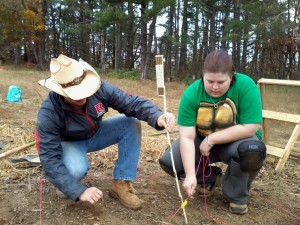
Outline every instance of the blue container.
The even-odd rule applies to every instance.
[[[8,90],[7,96],[6,99],[8,102],[21,102],[22,100],[22,92],[19,86],[13,85],[11,85]]]

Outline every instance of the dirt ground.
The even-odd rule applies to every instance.
[[[104,200],[94,205],[90,205],[87,203],[73,202],[58,194],[53,186],[45,180],[41,166],[30,166],[27,162],[11,163],[8,159],[36,153],[35,148],[31,147],[0,161],[0,225],[9,225],[24,224],[35,225],[39,224],[50,225],[147,225],[177,224],[181,225],[186,224],[183,211],[180,207],[181,201],[177,191],[175,179],[165,174],[159,167],[158,159],[168,144],[165,134],[161,134],[143,123],[143,142],[141,156],[138,171],[138,177],[134,185],[139,197],[144,200],[142,209],[137,211],[126,209],[115,200],[108,197],[108,188],[111,182],[114,163],[116,159],[116,145],[101,152],[89,154],[91,169],[84,182],[88,185],[98,186],[104,193]],[[299,158],[290,158],[281,174],[275,173],[274,169],[277,162],[276,158],[268,157],[267,161],[253,185],[249,202],[249,211],[246,215],[240,216],[229,213],[228,204],[222,197],[221,187],[217,188],[213,196],[207,197],[205,202],[203,197],[195,195],[193,199],[189,199],[187,205],[184,207],[188,224],[197,224],[206,225],[215,224],[252,225],[256,224],[267,225],[293,225],[300,224],[300,169]],[[9,103],[4,101],[6,89],[0,84],[0,140],[4,145],[4,149],[0,150],[0,154],[16,147],[20,146],[33,140],[33,133],[37,111],[39,106],[39,101],[32,96],[26,96],[21,103]],[[170,110],[176,113],[176,107],[179,99],[170,99],[168,103]],[[175,139],[179,133],[175,131],[171,135],[171,140]],[[160,103],[162,99],[150,98],[155,102]],[[182,189],[180,180],[180,186],[183,199],[186,197]],[[220,164],[224,172],[227,166]]]

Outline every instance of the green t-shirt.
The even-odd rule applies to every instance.
[[[229,108],[232,108],[231,112],[225,112],[226,116],[228,114],[233,117],[234,124],[254,124],[262,122],[262,106],[260,92],[254,81],[247,75],[236,73],[236,80],[234,84],[230,86],[226,94],[218,99],[210,97],[205,90],[202,79],[197,80],[186,89],[183,94],[179,105],[178,114],[178,125],[190,127],[191,126],[201,127],[205,129],[205,125],[214,132],[222,128],[226,128],[226,126],[222,126],[222,119],[224,112],[221,113],[213,110],[213,106],[218,102],[227,102],[224,107],[225,111]],[[208,112],[212,115],[202,117],[201,112]],[[257,134],[262,137],[261,131],[258,129]],[[200,125],[203,121],[204,119],[205,121],[204,125]],[[211,108],[207,106],[212,105]],[[215,120],[217,122],[210,122]],[[218,124],[221,119],[220,125]],[[221,110],[221,108],[217,110]]]

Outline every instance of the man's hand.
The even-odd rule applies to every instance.
[[[103,194],[102,191],[95,187],[91,187],[89,188],[88,188],[83,192],[80,194],[79,199],[81,201],[86,201],[92,203],[90,204],[95,204],[99,199],[103,198]]]
[[[175,115],[171,113],[167,113],[169,112],[165,113],[158,118],[157,123],[158,126],[163,127],[169,131],[169,132],[172,131],[175,125]]]

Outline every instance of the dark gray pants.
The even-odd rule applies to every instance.
[[[210,163],[218,162],[222,162],[228,165],[227,169],[223,178],[223,186],[222,184],[224,198],[229,201],[236,204],[246,204],[248,200],[251,184],[257,175],[258,175],[259,171],[253,172],[245,172],[240,169],[240,164],[234,159],[239,158],[238,150],[238,146],[243,142],[252,140],[257,141],[261,140],[255,135],[253,137],[236,141],[228,144],[216,145],[211,149],[209,159],[210,157]],[[172,149],[175,167],[178,177],[184,177],[185,175],[180,153],[180,149],[179,138],[172,143]],[[170,152],[170,148],[167,148],[166,151],[159,161],[161,165],[165,171],[173,171]],[[200,157],[200,152],[199,147],[203,139],[196,137],[195,140],[195,169],[199,163]],[[200,169],[202,166],[200,164]]]

